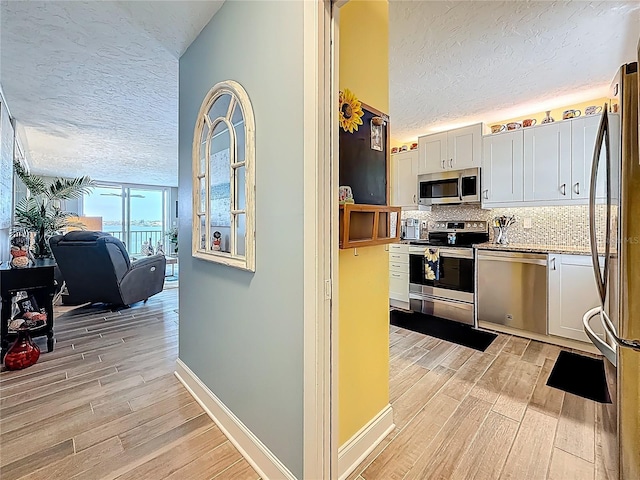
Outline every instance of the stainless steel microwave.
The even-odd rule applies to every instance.
[[[468,169],[447,171],[429,174],[418,175],[418,181],[419,205],[428,206],[438,204],[476,204],[481,202],[481,183],[480,167]]]

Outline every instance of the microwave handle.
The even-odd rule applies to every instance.
[[[461,202],[463,200],[462,189],[463,182],[463,178],[462,173],[459,177],[458,182],[458,186],[459,198]]]

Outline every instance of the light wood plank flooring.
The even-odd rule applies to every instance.
[[[55,321],[57,342],[54,352],[48,354],[45,347],[37,364],[22,371],[0,373],[0,476],[1,480],[24,479],[204,479],[235,479],[258,480],[257,474],[173,375],[178,347],[178,289],[173,287],[153,297],[145,304],[136,304],[132,308],[115,311],[100,308],[60,309]]]
[[[599,444],[598,430],[603,407],[598,403],[546,386],[548,376],[561,349],[555,346],[501,334],[484,353],[431,337],[392,326],[390,330],[390,396],[396,427],[350,476],[350,480],[424,479],[433,480],[477,480],[508,479],[527,480],[562,479],[603,480],[603,450]]]

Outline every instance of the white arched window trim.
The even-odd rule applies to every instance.
[[[194,257],[254,272],[255,268],[255,121],[252,106],[248,95],[242,86],[234,81],[222,81],[213,86],[205,97],[199,111],[195,127],[192,149],[193,204],[192,209],[192,253]],[[220,122],[224,122],[228,128],[230,141],[230,216],[231,220],[230,253],[212,250],[211,245],[210,211],[211,207],[210,196],[211,187],[209,170],[210,162],[209,147],[214,128]],[[236,105],[240,106],[244,120],[245,138],[244,145],[245,153],[243,162],[237,162],[236,131],[230,119]],[[235,189],[237,169],[243,165],[245,169],[245,210],[236,209]],[[231,99],[227,113],[224,117],[209,119],[208,114],[216,99],[226,94],[230,95]],[[245,235],[245,255],[237,255],[237,215],[244,214],[246,222]],[[206,124],[208,128],[205,157],[205,172],[201,175],[200,164],[203,131]],[[200,178],[205,178],[206,192],[205,210],[201,211],[200,186]],[[200,227],[203,215],[205,219],[206,241],[202,249]]]

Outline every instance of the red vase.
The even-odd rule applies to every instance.
[[[36,363],[40,355],[40,349],[33,341],[29,333],[28,329],[20,329],[18,332],[18,337],[14,343],[7,352],[4,359],[4,363],[7,370],[17,370],[26,368]]]

